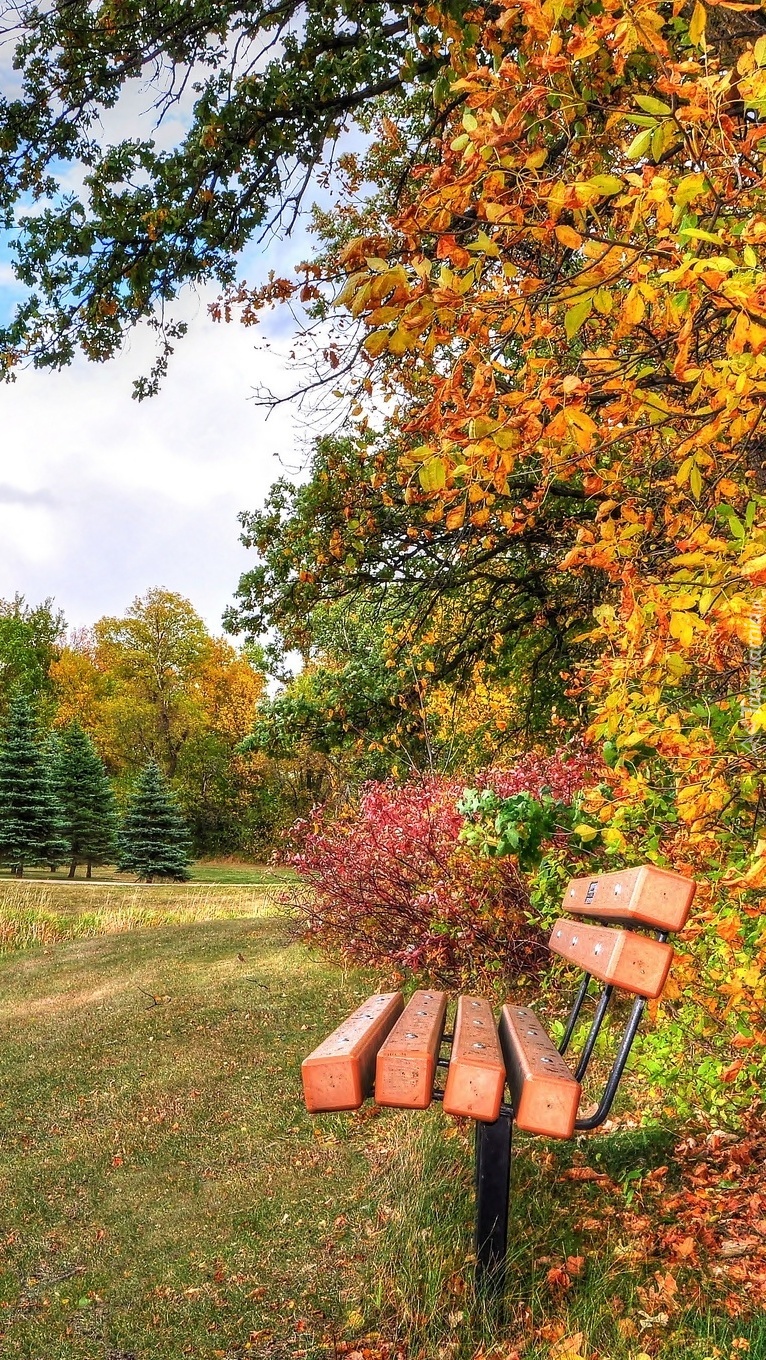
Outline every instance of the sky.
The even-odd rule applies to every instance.
[[[179,343],[159,395],[138,404],[132,397],[132,380],[150,367],[153,339],[148,333],[133,333],[120,357],[102,366],[79,359],[60,373],[24,370],[13,384],[0,387],[3,438],[0,465],[0,598],[22,593],[31,604],[52,595],[73,628],[88,625],[103,615],[120,613],[137,596],[156,584],[187,595],[213,632],[221,632],[220,619],[250,558],[238,541],[237,511],[258,507],[276,476],[301,464],[307,436],[296,413],[283,406],[270,415],[253,402],[253,389],[262,384],[283,392],[291,380],[284,357],[290,338],[277,336],[270,350],[257,350],[253,332],[235,324],[216,324],[207,316],[206,298],[186,297],[180,310],[191,322],[188,336]]]
[[[206,309],[214,293],[186,293],[173,309],[174,318],[189,320],[189,334],[179,342],[159,395],[140,404],[132,398],[132,381],[149,370],[154,349],[150,332],[133,332],[119,357],[104,365],[79,358],[63,372],[20,371],[14,384],[0,386],[0,598],[21,594],[32,604],[52,596],[72,628],[86,627],[105,614],[118,614],[151,586],[164,586],[188,597],[213,632],[221,633],[221,616],[251,558],[238,542],[237,512],[261,505],[272,482],[286,469],[294,472],[305,459],[308,435],[297,411],[282,406],[271,415],[254,403],[253,392],[260,385],[284,393],[296,384],[285,359],[290,347],[290,319],[286,313],[255,331],[212,322]],[[270,268],[287,275],[306,252],[306,237],[300,228],[293,239],[249,248],[241,276],[253,284],[264,278]],[[134,89],[108,116],[105,140],[146,132],[146,90]],[[0,248],[0,314],[8,316],[16,288],[5,249]],[[180,105],[157,131],[158,144],[170,145],[182,131],[189,110]],[[7,67],[7,49],[0,57],[0,83],[7,94],[18,79]],[[265,351],[256,342],[269,332],[272,346]],[[67,187],[78,187],[72,174]]]

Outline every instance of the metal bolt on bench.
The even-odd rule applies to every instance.
[[[478,1282],[502,1292],[505,1275],[513,1125],[532,1134],[565,1139],[603,1124],[611,1109],[647,1000],[661,996],[674,955],[666,936],[684,928],[697,885],[692,880],[651,865],[572,881],[566,890],[564,908],[580,920],[559,919],[548,942],[552,951],[583,969],[583,976],[558,1050],[529,1006],[503,1005],[498,1026],[489,1002],[478,997],[460,996],[452,1033],[445,1033],[447,999],[443,991],[416,991],[405,1008],[401,992],[371,996],[301,1064],[305,1103],[311,1113],[359,1108],[373,1092],[378,1105],[422,1109],[439,1100],[446,1113],[476,1120],[476,1210],[475,1241]],[[602,1094],[594,1113],[578,1118],[583,1083],[614,990],[631,993],[635,998]],[[565,1058],[593,978],[602,985],[586,1040],[574,1071]],[[433,1086],[440,1067],[448,1070],[444,1089]],[[442,1046],[449,1048],[449,1057],[440,1057]]]

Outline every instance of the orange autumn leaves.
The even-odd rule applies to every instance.
[[[756,808],[760,765],[751,737],[766,721],[766,705],[752,702],[748,658],[760,646],[766,572],[766,428],[762,428],[766,387],[766,37],[731,20],[742,6],[606,2],[597,9],[555,0],[506,1],[476,20],[474,44],[456,42],[451,98],[459,102],[438,149],[437,165],[420,167],[417,190],[384,237],[354,239],[342,255],[346,279],[337,302],[365,324],[364,348],[383,388],[396,398],[406,446],[400,470],[413,498],[428,504],[428,520],[491,545],[543,521],[553,500],[589,506],[551,542],[562,572],[602,574],[607,602],[594,618],[585,688],[594,739],[611,743],[622,770],[609,811],[613,854],[627,848],[623,806],[647,796],[635,753],[660,755],[682,789],[675,827],[666,834],[680,863],[709,867],[723,813],[737,801]],[[691,699],[701,692],[734,717],[717,724],[694,712]]]

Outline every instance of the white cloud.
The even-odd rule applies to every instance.
[[[146,330],[133,334],[120,357],[105,366],[93,365],[80,358],[61,373],[21,371],[14,384],[0,388],[0,597],[22,592],[32,603],[52,594],[74,627],[89,623],[105,613],[117,613],[151,585],[164,585],[187,595],[215,630],[250,559],[238,542],[237,511],[258,506],[285,463],[292,473],[301,462],[308,435],[285,406],[269,417],[251,398],[259,386],[287,394],[297,383],[283,356],[291,348],[292,326],[286,309],[272,314],[262,328],[274,337],[275,350],[257,350],[255,334],[237,325],[215,325],[206,314],[211,291],[173,307],[174,319],[189,319],[190,334],[180,342],[159,396],[140,405],[132,400],[132,379],[150,369],[154,337]],[[98,130],[106,142],[126,136],[152,136],[161,150],[176,144],[189,122],[194,95],[191,84],[157,129],[150,90],[144,82],[131,82]],[[310,250],[304,217],[287,244],[272,238],[266,250],[253,243],[243,254],[238,275],[254,282],[269,269],[287,277]],[[0,314],[5,320],[21,291],[9,263],[7,241],[0,236]],[[9,48],[0,49],[0,84],[7,97],[18,85],[18,76],[9,69]],[[69,191],[81,188],[82,167],[63,167],[62,182]],[[330,201],[318,187],[308,198]]]
[[[131,380],[151,363],[152,337],[147,332],[135,333],[123,354],[108,365],[96,366],[79,359],[63,373],[22,371],[14,384],[0,389],[3,437],[0,458],[0,597],[22,592],[31,602],[52,594],[73,626],[89,623],[102,614],[122,611],[133,597],[156,583],[185,593],[215,630],[249,558],[238,542],[237,511],[259,505],[284,464],[294,468],[302,459],[306,435],[284,406],[269,416],[250,399],[260,383],[283,389],[291,384],[280,356],[256,348],[254,333],[236,325],[216,325],[208,317],[204,298],[186,303],[191,332],[179,345],[159,397],[138,404],[131,397]]]

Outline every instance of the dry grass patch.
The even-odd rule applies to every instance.
[[[192,924],[206,921],[258,916],[271,907],[276,889],[265,887],[177,884],[166,885],[102,884],[60,881],[12,880],[0,883],[0,955],[36,945],[49,946],[66,941],[171,924]]]

